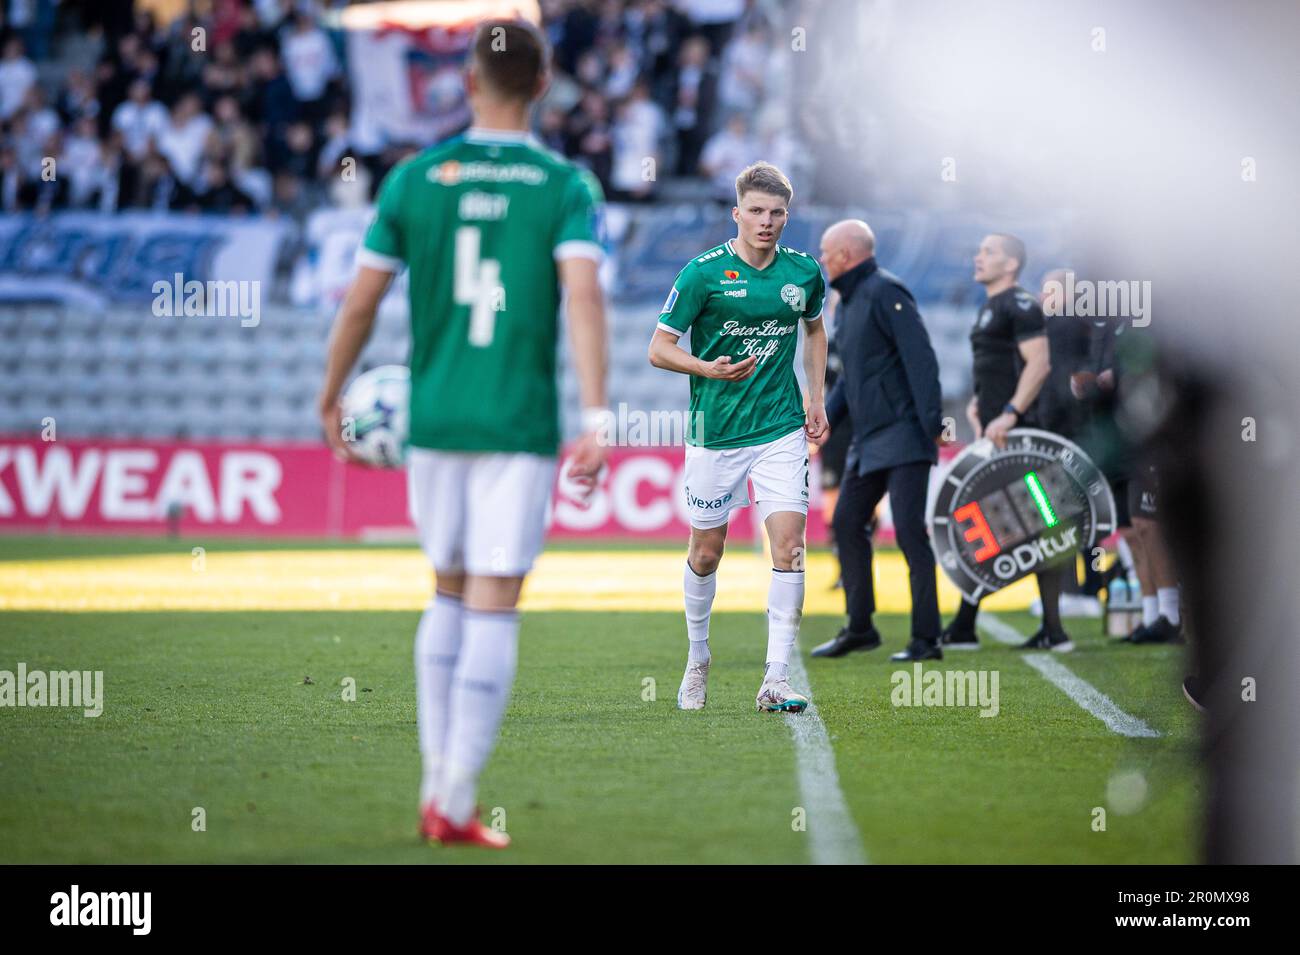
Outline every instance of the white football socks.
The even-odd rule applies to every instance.
[[[415,644],[415,666],[417,697],[417,716],[419,743],[422,760],[422,779],[420,789],[420,806],[425,806],[435,797],[442,769],[446,744],[447,722],[451,682],[461,645],[463,605],[460,597],[438,594],[427,606],[417,628]]]
[[[438,812],[457,826],[464,826],[474,815],[478,778],[492,750],[510,695],[516,669],[519,617],[516,611],[493,612],[466,610],[463,615],[463,634],[461,650],[451,685],[451,705],[444,770],[437,798]]]
[[[766,679],[777,680],[786,678],[791,651],[796,641],[801,621],[805,587],[805,575],[803,571],[782,571],[773,569],[769,588],[768,605],[768,642]]]
[[[1157,595],[1148,596],[1144,595],[1142,598],[1142,624],[1145,626],[1152,626],[1160,616],[1159,604]]]
[[[1179,588],[1175,587],[1159,588],[1157,592],[1157,598],[1160,616],[1164,616],[1173,626],[1178,626],[1180,622]]]
[[[689,646],[688,662],[693,663],[707,662],[711,657],[708,638],[711,609],[716,591],[716,571],[705,576],[696,575],[687,561],[684,573],[684,598]]]

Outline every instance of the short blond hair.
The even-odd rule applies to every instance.
[[[735,182],[737,205],[741,203],[745,194],[750,191],[757,191],[782,197],[788,205],[793,197],[793,188],[787,177],[773,164],[763,161],[752,163],[737,176]]]

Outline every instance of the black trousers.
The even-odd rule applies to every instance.
[[[856,468],[849,468],[843,477],[833,519],[833,526],[841,565],[850,629],[859,632],[869,629],[875,608],[872,568],[872,547],[868,526],[876,507],[886,492],[890,497],[897,541],[908,564],[912,611],[912,639],[930,642],[938,640],[941,627],[937,599],[936,564],[926,527],[925,512],[930,463],[921,461],[858,475]]]

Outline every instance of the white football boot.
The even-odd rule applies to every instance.
[[[756,698],[756,711],[802,713],[808,705],[808,698],[792,689],[786,677],[776,679],[765,679]]]
[[[705,705],[707,692],[707,680],[710,661],[706,660],[702,662],[692,663],[688,662],[677,696],[678,709],[695,710],[703,709]]]

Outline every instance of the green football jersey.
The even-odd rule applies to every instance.
[[[417,447],[443,450],[519,452],[555,455],[560,439],[556,369],[560,290],[556,260],[572,256],[601,259],[598,224],[602,200],[600,187],[589,173],[548,150],[526,134],[472,129],[396,166],[381,185],[375,217],[358,252],[358,264],[394,271],[408,267],[411,338],[410,444]]]
[[[737,382],[691,375],[689,444],[715,449],[750,447],[775,440],[801,427],[806,419],[794,366],[800,320],[811,321],[820,317],[825,294],[824,278],[816,261],[807,254],[779,245],[772,261],[762,270],[755,269],[736,254],[731,240],[690,261],[680,272],[659,316],[658,327],[678,336],[690,330],[692,355],[709,362],[727,354],[736,363],[752,355],[757,357],[757,368],[748,378]]]

